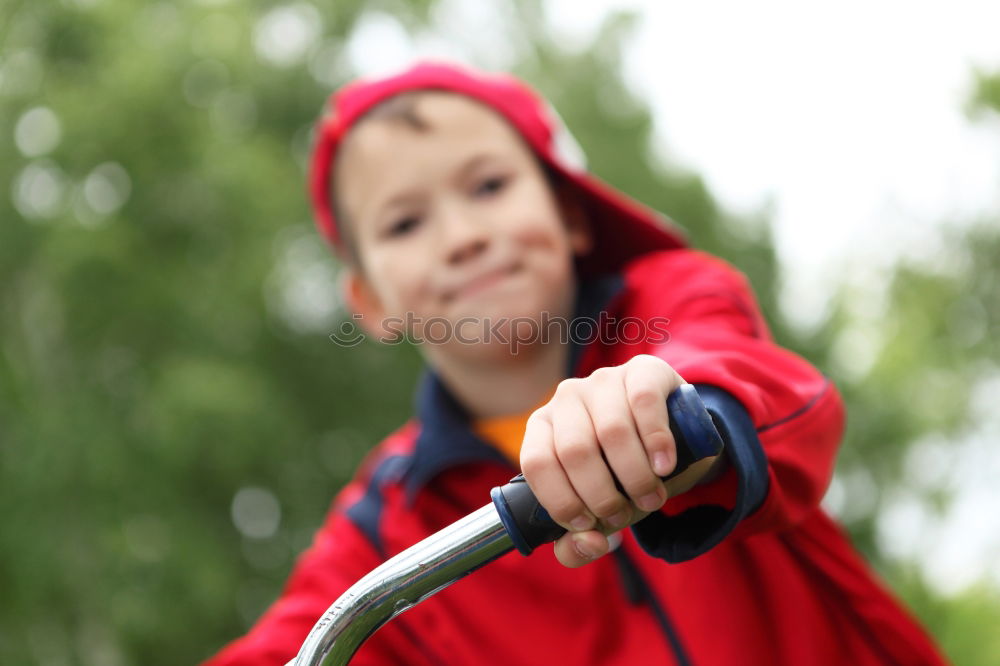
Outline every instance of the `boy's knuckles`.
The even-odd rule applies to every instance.
[[[674,444],[672,433],[667,429],[657,429],[641,434],[641,440],[644,447],[649,451],[667,451],[673,448]]]
[[[596,517],[603,519],[611,517],[622,511],[627,507],[628,503],[621,495],[614,497],[606,497],[598,500],[589,507]]]
[[[580,501],[573,499],[552,500],[549,505],[544,505],[550,515],[556,522],[566,526],[573,520],[585,512],[585,506]]]
[[[559,460],[565,467],[572,468],[578,468],[583,466],[590,460],[593,455],[594,449],[586,442],[582,440],[569,440],[560,442],[557,446],[557,455]]]
[[[595,425],[595,429],[599,442],[603,445],[614,445],[622,443],[626,440],[633,431],[632,423],[622,418],[611,418],[605,419]]]
[[[592,372],[590,376],[593,381],[598,381],[605,382],[614,379],[619,372],[618,368],[612,367],[601,367]]]
[[[528,480],[542,474],[553,464],[551,457],[536,453],[522,451],[520,458],[521,471]]]
[[[639,459],[630,461],[630,464],[621,466],[616,471],[616,477],[624,488],[631,494],[632,490],[637,489],[648,489],[647,486],[656,486],[657,478],[650,467],[647,458],[643,452]]]
[[[662,483],[656,476],[645,476],[630,483],[623,481],[622,484],[634,503],[638,499],[657,492]]]
[[[625,365],[629,366],[630,368],[637,367],[658,367],[666,364],[662,359],[648,354],[637,354],[628,360]]]
[[[551,423],[551,417],[549,407],[547,404],[532,412],[529,416],[526,425],[536,425],[540,423]]]
[[[661,392],[650,386],[645,385],[633,388],[630,388],[627,393],[627,398],[630,405],[634,408],[642,410],[657,406],[657,403],[662,399]]]
[[[556,388],[555,396],[560,397],[564,397],[568,395],[575,395],[579,390],[584,379],[581,378],[572,377],[560,381]]]

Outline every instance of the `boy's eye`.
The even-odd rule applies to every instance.
[[[475,194],[481,196],[489,196],[495,194],[504,188],[507,183],[507,177],[496,176],[485,179],[478,184],[475,189]]]
[[[386,232],[386,236],[393,237],[407,234],[414,230],[419,225],[420,219],[418,216],[413,215],[403,217],[390,224]]]

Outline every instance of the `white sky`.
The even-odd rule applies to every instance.
[[[863,262],[887,263],[904,251],[927,255],[928,233],[943,221],[968,219],[983,211],[1000,209],[1000,126],[995,122],[972,124],[962,109],[971,88],[973,67],[1000,69],[1000,3],[983,0],[957,0],[953,2],[847,1],[820,4],[789,0],[668,2],[634,0],[626,3],[549,0],[549,17],[558,34],[580,44],[612,7],[629,7],[642,13],[636,38],[627,48],[626,75],[633,89],[652,103],[658,134],[658,150],[673,162],[689,166],[705,178],[712,192],[733,212],[757,211],[770,202],[777,245],[789,279],[785,308],[805,323],[817,316],[836,275]]]
[[[973,124],[963,109],[971,90],[973,69],[1000,70],[1000,2],[985,0],[914,1],[892,0],[848,0],[823,4],[788,0],[701,0],[697,2],[642,0],[548,0],[545,13],[555,35],[568,45],[584,47],[608,12],[625,7],[641,13],[638,30],[625,49],[626,79],[633,90],[651,104],[657,130],[656,151],[669,161],[698,172],[725,207],[736,213],[768,210],[784,272],[784,309],[803,326],[818,321],[835,284],[846,275],[873,297],[862,309],[877,324],[879,283],[870,267],[886,267],[905,254],[935,261],[934,233],[945,224],[967,224],[983,213],[1000,211],[1000,122],[990,118]],[[984,525],[983,505],[1000,506],[995,480],[1000,471],[1000,456],[992,445],[1000,429],[992,408],[983,412],[983,429],[944,450],[934,441],[915,447],[908,465],[922,470],[921,461],[947,461],[959,445],[975,471],[954,463],[938,479],[957,494],[951,510],[934,518],[915,494],[902,494],[880,517],[880,539],[889,555],[919,561],[930,583],[943,592],[957,592],[980,576],[1000,585],[1000,534]],[[355,71],[372,75],[400,67],[416,56],[470,58],[484,66],[503,69],[510,60],[510,44],[498,29],[503,4],[443,0],[436,12],[438,33],[412,41],[390,15],[367,15],[349,43],[348,56]],[[845,487],[838,481],[828,499],[834,508]]]

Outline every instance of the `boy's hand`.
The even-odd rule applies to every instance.
[[[562,380],[551,400],[528,419],[520,457],[522,473],[538,500],[556,522],[570,531],[555,542],[555,554],[563,565],[576,568],[609,552],[608,535],[659,509],[669,497],[690,488],[711,466],[711,461],[688,470],[666,484],[659,478],[672,473],[676,463],[675,441],[668,427],[667,396],[685,382],[664,360],[648,355],[638,355],[621,366],[598,369],[588,377]],[[618,491],[614,479],[618,479],[628,496]]]

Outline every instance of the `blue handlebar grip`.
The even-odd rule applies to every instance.
[[[680,474],[696,461],[720,454],[724,447],[723,441],[706,407],[694,386],[690,384],[684,384],[668,396],[667,400],[669,427],[675,439],[677,458],[675,469],[664,480]]]
[[[677,462],[675,468],[664,480],[680,474],[696,461],[720,454],[725,446],[723,440],[695,387],[689,384],[684,384],[668,396],[667,402],[669,426],[676,442]],[[557,540],[566,530],[553,521],[544,508],[539,504],[522,475],[517,475],[505,486],[492,488],[491,496],[499,516],[518,551],[524,555],[529,555],[537,546]]]

